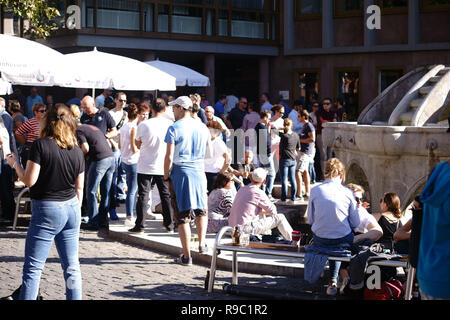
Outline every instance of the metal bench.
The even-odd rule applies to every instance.
[[[214,244],[208,282],[208,291],[210,294],[213,290],[217,265],[217,257],[220,251],[232,251],[232,285],[238,285],[238,252],[254,254],[258,254],[280,256],[300,258],[304,258],[305,254],[304,252],[299,252],[298,248],[289,245],[266,243],[252,242],[247,246],[237,246],[230,243],[221,243],[222,238],[228,231],[231,235],[233,231],[233,227],[223,227],[218,233]],[[409,300],[411,299],[413,282],[415,274],[415,269],[411,267],[407,260],[378,260],[370,262],[370,264],[381,266],[396,267],[401,267],[407,269],[407,281],[404,299]],[[351,257],[334,257],[330,256],[327,260],[333,260],[337,261],[350,262]]]
[[[30,191],[28,187],[27,187],[20,191],[20,192],[17,197],[16,203],[15,214],[13,224],[13,230],[15,230],[17,225],[17,222],[19,214],[20,206],[22,198],[24,194]],[[27,197],[25,202],[31,200],[28,198]]]

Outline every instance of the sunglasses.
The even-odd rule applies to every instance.
[[[36,111],[39,113],[45,113],[46,112],[45,108],[44,110],[41,109],[41,110]]]
[[[246,102],[242,101],[240,103],[247,105],[246,104],[248,103]]]
[[[362,201],[362,198],[356,197],[355,198],[355,199],[359,205]]]
[[[119,99],[119,102],[127,102],[127,100],[125,100]]]
[[[322,103],[325,105],[331,105],[331,103]]]

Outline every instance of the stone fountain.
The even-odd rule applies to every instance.
[[[346,165],[346,183],[357,183],[366,189],[365,197],[371,205],[373,213],[380,210],[379,201],[385,192],[394,192],[399,195],[403,211],[421,191],[425,184],[430,173],[436,164],[442,161],[450,160],[450,137],[448,121],[448,110],[450,106],[450,67],[443,65],[420,67],[404,75],[385,90],[364,109],[356,122],[324,123],[323,136],[323,144],[333,148],[337,157]]]

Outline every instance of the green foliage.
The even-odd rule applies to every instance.
[[[29,27],[24,30],[26,35],[33,39],[38,38],[45,38],[49,36],[59,28],[59,23],[54,19],[60,16],[60,13],[56,7],[55,8],[57,1],[33,0],[0,0],[0,4],[7,8],[11,9],[14,15],[29,21]]]

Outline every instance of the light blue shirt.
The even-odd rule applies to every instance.
[[[360,222],[360,218],[358,212],[357,204],[352,191],[348,188],[343,186],[339,178],[328,179],[318,186],[314,187],[311,191],[307,212],[308,222],[311,226],[312,233],[321,238],[332,239],[342,238],[351,233],[353,229],[359,226]]]
[[[290,118],[293,122],[293,126],[292,130],[299,135],[301,133],[303,126],[303,124],[299,121],[298,120],[298,113],[297,111],[293,109],[289,114],[288,118]]]
[[[208,142],[210,139],[210,133],[208,128],[197,120],[192,118],[185,118],[177,121],[171,126],[169,127],[164,141],[167,143],[171,143],[175,145],[173,164],[181,165],[184,163],[188,164],[197,163],[203,168]]]
[[[43,103],[43,100],[41,96],[37,95],[34,98],[30,96],[28,96],[26,101],[27,107],[27,117],[30,119],[34,117],[34,115],[32,109],[33,105],[36,103]]]

